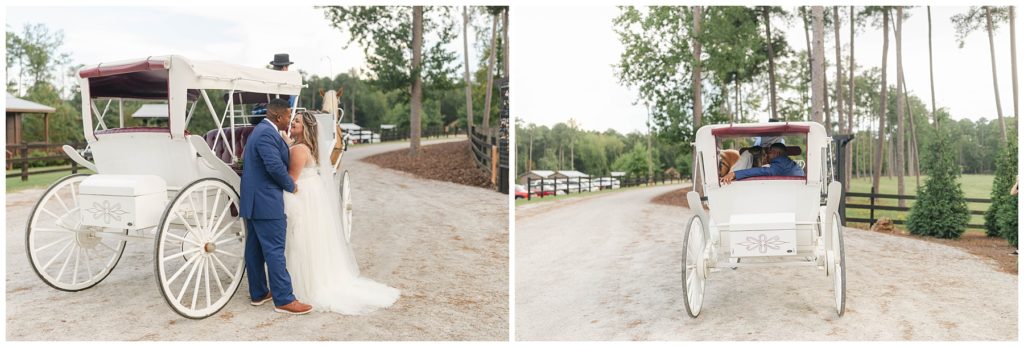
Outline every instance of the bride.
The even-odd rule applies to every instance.
[[[351,315],[365,314],[391,305],[399,298],[399,290],[360,276],[358,265],[351,247],[343,235],[338,195],[328,195],[338,190],[329,188],[334,182],[318,173],[317,142],[317,121],[311,112],[301,112],[291,124],[291,137],[295,140],[290,149],[289,173],[300,189],[295,193],[286,193],[284,197],[286,215],[288,219],[285,254],[287,261],[286,267],[292,278],[294,294],[319,311],[328,311]]]

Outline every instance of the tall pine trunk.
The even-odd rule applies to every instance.
[[[692,88],[693,92],[693,134],[695,135],[702,123],[702,109],[701,70],[702,66],[700,58],[701,56],[701,45],[698,39],[701,34],[702,6],[692,6],[693,20],[693,31],[692,35],[693,59]],[[694,190],[703,196],[704,192],[702,178],[702,173],[694,171],[696,173],[693,178]],[[698,167],[699,159],[696,151],[693,151],[691,164],[694,168]]]
[[[463,15],[463,30],[464,52],[464,76],[466,100],[467,124],[467,133],[473,126],[473,114],[472,91],[472,85],[470,77],[468,42],[468,23],[469,19],[468,10],[468,6],[465,5]]]
[[[813,34],[812,85],[812,117],[815,122],[822,123],[823,119],[823,110],[825,99],[824,93],[826,92],[824,82],[824,46],[823,41],[824,37],[823,20],[823,6],[812,6]]]
[[[856,24],[854,7],[850,5],[850,43],[849,66],[849,86],[848,90],[849,98],[849,110],[847,113],[847,128],[852,134],[854,126],[855,88],[855,81],[854,46],[855,26]],[[849,179],[852,173],[853,158],[852,154],[852,150],[848,150],[846,158],[847,178],[844,182],[844,190],[849,191],[850,182]],[[865,142],[870,141],[870,138],[866,138],[858,142]]]
[[[1002,144],[1006,144],[1007,140],[1007,136],[1005,120],[1002,113],[997,77],[996,59],[994,49],[993,28],[991,11],[991,7],[985,5],[987,29],[989,41],[991,62],[993,82],[997,113],[999,119]]]
[[[935,129],[939,130],[939,119],[936,113],[935,90],[934,80],[933,63],[932,34],[932,23],[930,6],[927,7],[928,21],[928,31],[929,53],[929,69],[930,77],[931,99],[931,111]]]
[[[506,7],[503,13],[503,25],[502,23],[503,32],[502,36],[503,40],[503,49],[502,53],[503,59],[503,76],[506,80],[510,78],[509,52],[509,39],[508,35],[509,29],[509,11],[510,7]]]
[[[903,7],[897,7],[894,27],[895,31],[897,75],[897,117],[895,159],[895,164],[898,188],[897,186],[898,195],[905,195],[905,176],[906,170],[905,159],[905,117],[904,106],[906,101],[902,92],[904,87],[902,56],[902,33],[903,11]],[[906,201],[901,198],[898,201],[900,207],[906,207]]]
[[[497,30],[498,14],[492,14],[492,33],[490,45],[489,59],[487,73],[487,81],[486,86],[484,111],[482,117],[482,125],[487,134],[487,141],[490,142],[491,133],[489,126],[492,94],[493,94],[494,67],[496,60],[496,50]]]
[[[1016,49],[1015,30],[1015,6],[1009,6],[1009,17],[1011,57],[1011,67],[1012,75],[1011,73],[1012,82],[1013,98],[1014,116],[1015,118],[1019,117],[1018,99],[1019,95],[1018,89]],[[1013,124],[1019,129],[1019,120]]]
[[[842,80],[841,47],[839,8],[838,6],[833,6],[833,22],[834,26],[836,66],[835,94],[838,129],[840,133],[849,133],[849,129],[844,129],[844,124],[843,120],[844,116],[843,111]]]
[[[423,37],[423,6],[413,6],[413,32],[411,69],[412,75],[412,82],[410,106],[411,106],[410,127],[410,156],[417,156],[420,145],[422,106],[422,91],[421,68]]]
[[[771,118],[777,118],[777,98],[775,72],[774,57],[774,52],[771,27],[771,16],[770,11],[771,7],[767,6],[763,6],[763,18],[766,31],[769,69],[770,111]]]
[[[885,142],[885,117],[887,105],[887,55],[889,42],[888,38],[889,28],[888,10],[886,8],[883,12],[883,33],[884,37],[883,44],[881,76],[881,85],[879,109],[878,144],[875,149],[874,168],[872,184],[872,193],[877,194],[879,189]]]

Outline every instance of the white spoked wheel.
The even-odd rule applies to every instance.
[[[244,256],[246,233],[244,223],[239,215],[239,196],[233,188],[222,180],[207,178],[194,182],[183,189],[168,206],[159,224],[155,241],[155,269],[158,285],[166,301],[172,309],[184,317],[198,319],[211,316],[224,307],[238,289],[244,273]]]
[[[692,318],[696,318],[701,310],[707,276],[707,260],[704,252],[707,242],[705,235],[706,231],[702,221],[698,216],[693,216],[690,221],[684,236],[682,262],[683,266],[682,277],[683,296],[687,314]]]
[[[839,316],[843,315],[845,311],[846,283],[844,246],[843,241],[841,220],[838,213],[833,213],[832,218],[833,218],[831,228],[827,237],[831,237],[831,248],[827,252],[829,253],[827,268],[831,269],[830,274],[833,278],[836,308]]]
[[[79,174],[65,177],[50,186],[32,210],[26,229],[26,253],[35,272],[45,283],[56,289],[73,292],[87,289],[97,284],[107,277],[117,264],[125,249],[127,230],[85,226],[81,225],[79,198],[79,186],[89,175]]]
[[[353,210],[353,206],[351,198],[351,186],[348,172],[347,170],[342,173],[339,185],[340,203],[341,207],[342,225],[344,234],[346,241],[350,241],[351,235]]]

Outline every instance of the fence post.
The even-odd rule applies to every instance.
[[[529,201],[531,200],[532,194],[531,180],[528,176],[526,179],[526,183],[527,199]]]
[[[71,170],[72,174],[77,174],[78,172],[78,165],[76,161],[72,160],[70,160],[71,162]]]
[[[869,219],[869,227],[875,223],[874,212],[875,201],[875,197],[874,193],[871,193],[870,199],[870,203],[869,214],[870,214]]]
[[[21,181],[28,181],[28,148],[27,143],[23,142],[19,148],[20,154],[22,160],[21,167]]]

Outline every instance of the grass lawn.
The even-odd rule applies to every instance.
[[[962,175],[959,180],[963,191],[966,198],[974,198],[989,199],[995,175]],[[851,192],[871,193],[872,178],[866,178],[856,178],[851,180]],[[895,177],[891,178],[882,177],[880,181],[880,194],[897,194],[897,181]],[[905,220],[909,212],[891,211],[883,211],[875,210],[875,218],[886,217],[896,220]],[[905,177],[905,190],[904,195],[916,195],[916,188],[915,176]],[[869,218],[869,211],[862,209],[847,209],[847,216],[857,218]],[[978,211],[984,211],[989,207],[989,203],[968,203],[968,209]],[[898,206],[898,201],[894,199],[876,199],[876,205]],[[847,203],[858,204],[869,204],[869,198],[852,198],[847,198]],[[972,215],[969,224],[984,224],[984,215]],[[916,200],[907,200],[906,207],[911,207]],[[981,229],[968,229],[968,232],[974,232],[985,233]],[[921,186],[925,184],[927,176],[921,176]],[[868,226],[860,225],[866,229]],[[850,223],[856,225],[861,223]]]
[[[62,178],[71,174],[70,169],[69,171],[32,175],[30,174],[27,181],[21,181],[20,177],[6,178],[6,192],[12,192],[34,188],[45,188],[54,182]],[[42,170],[60,168],[58,167],[48,167],[44,168],[38,168],[30,169],[30,173],[33,170]],[[80,169],[79,173],[93,174],[93,172],[87,169]],[[16,170],[13,172],[20,172],[20,170]],[[8,173],[13,173],[9,169]],[[71,166],[63,166],[67,168]]]

